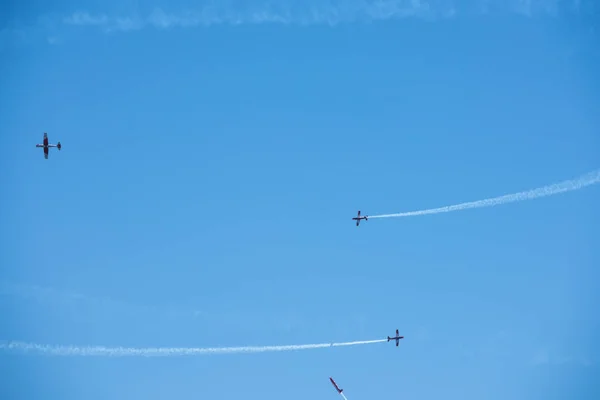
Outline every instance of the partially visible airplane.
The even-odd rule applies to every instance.
[[[59,152],[60,151],[62,146],[61,145],[60,140],[56,145],[52,144],[49,144],[48,139],[47,133],[45,131],[44,133],[43,140],[43,144],[36,144],[36,148],[43,148],[44,152],[44,155],[45,159],[48,159],[49,148],[54,147],[58,148]]]
[[[389,337],[388,335],[387,339],[388,343],[390,340],[395,340],[396,342],[396,346],[397,348],[399,344],[399,340],[404,338],[404,336],[399,336],[399,331],[400,330],[396,329],[396,336],[394,337]]]
[[[331,377],[329,378],[332,383],[337,391],[341,394],[343,391],[343,389],[340,389],[332,378]]]
[[[358,217],[353,217],[352,220],[356,220],[357,221],[356,224],[357,228],[359,226],[360,220],[365,219],[363,220],[368,220],[368,216],[365,216],[367,215],[361,217],[361,212],[359,209],[357,216]]]

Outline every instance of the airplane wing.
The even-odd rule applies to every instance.
[[[360,220],[357,220],[356,225],[358,228],[360,221]]]

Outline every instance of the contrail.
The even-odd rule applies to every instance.
[[[375,340],[333,343],[271,346],[218,347],[216,348],[198,348],[190,347],[184,348],[170,347],[148,348],[115,347],[93,346],[61,346],[19,342],[0,343],[0,349],[5,350],[19,351],[27,353],[35,353],[56,356],[97,356],[120,357],[134,356],[149,357],[161,357],[192,356],[210,354],[226,354],[276,352],[313,349],[331,347],[350,346],[370,344],[385,342],[386,339]]]
[[[339,394],[343,397],[344,400],[347,400],[346,396],[342,393]]]
[[[464,203],[432,209],[392,214],[386,214],[369,216],[368,219],[377,218],[404,217],[451,212],[468,209],[486,207],[490,207],[508,203],[534,199],[554,195],[565,192],[574,191],[600,182],[600,169],[583,175],[578,178],[569,180],[522,192],[481,200]]]

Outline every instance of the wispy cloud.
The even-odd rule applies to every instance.
[[[66,17],[63,21],[67,24],[78,25],[106,25],[109,21],[108,17],[104,15],[98,16],[92,16],[85,12],[76,12],[70,16]]]
[[[454,14],[454,8],[450,6],[433,9],[425,0],[390,0],[362,1],[353,1],[325,2],[321,4],[296,6],[284,3],[274,6],[270,4],[258,4],[239,8],[226,4],[205,6],[198,9],[169,13],[160,8],[156,8],[145,16],[122,16],[92,15],[86,12],[79,11],[65,18],[63,22],[70,25],[89,26],[98,26],[108,31],[125,31],[149,27],[163,29],[178,27],[204,27],[219,25],[265,24],[268,23],[290,25],[328,25],[333,26],[345,23],[364,21],[373,21],[414,16],[431,17],[446,17]]]
[[[42,40],[50,44],[62,43],[72,33],[69,29],[96,29],[106,33],[137,31],[147,28],[160,29],[207,27],[222,25],[247,25],[270,24],[303,26],[320,25],[337,26],[343,24],[398,20],[406,18],[418,18],[431,21],[452,18],[463,15],[517,14],[528,17],[543,16],[557,17],[563,15],[595,15],[599,6],[596,0],[202,0],[195,3],[193,8],[180,8],[172,2],[163,7],[149,8],[143,12],[139,10],[116,14],[107,11],[96,13],[86,10],[79,10],[59,16],[55,14],[39,16],[36,21],[25,26],[14,21],[0,27],[0,47],[21,43],[36,43]]]
[[[561,11],[579,13],[586,9],[589,0],[570,0],[565,2],[557,0],[380,0],[312,0],[297,2],[283,0],[277,3],[262,1],[240,3],[224,1],[204,4],[193,10],[184,10],[177,12],[167,12],[160,8],[156,8],[144,16],[110,16],[106,14],[93,15],[84,11],[78,11],[63,19],[63,23],[71,25],[100,27],[107,32],[136,30],[148,27],[161,29],[221,25],[262,24],[267,23],[304,26],[311,25],[336,25],[355,22],[370,22],[415,17],[430,19],[443,19],[462,14],[483,14],[511,12],[528,16],[541,15],[557,16]]]
[[[88,12],[78,11],[69,16],[64,18],[62,22],[67,25],[84,26],[92,26],[101,27],[108,31],[115,31],[113,30],[125,31],[141,29],[145,24],[143,20],[136,17],[109,17],[106,15],[90,15]]]

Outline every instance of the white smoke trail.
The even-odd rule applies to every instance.
[[[417,216],[449,212],[475,208],[490,207],[508,203],[534,199],[554,195],[565,192],[578,190],[588,186],[596,184],[600,182],[600,170],[597,170],[581,176],[581,177],[518,193],[504,195],[498,197],[475,201],[432,209],[392,214],[386,214],[369,216],[368,219],[377,218],[402,217]]]
[[[347,400],[346,396],[342,393],[339,394],[343,397],[344,400]]]
[[[153,357],[191,356],[207,354],[224,354],[273,352],[302,350],[333,347],[361,345],[385,342],[386,339],[379,340],[359,341],[350,342],[296,345],[266,346],[227,347],[213,348],[178,348],[174,347],[148,348],[109,347],[99,346],[59,346],[19,342],[0,343],[0,349],[5,350],[14,350],[24,352],[29,352],[57,356],[97,356],[120,357],[130,356]]]

